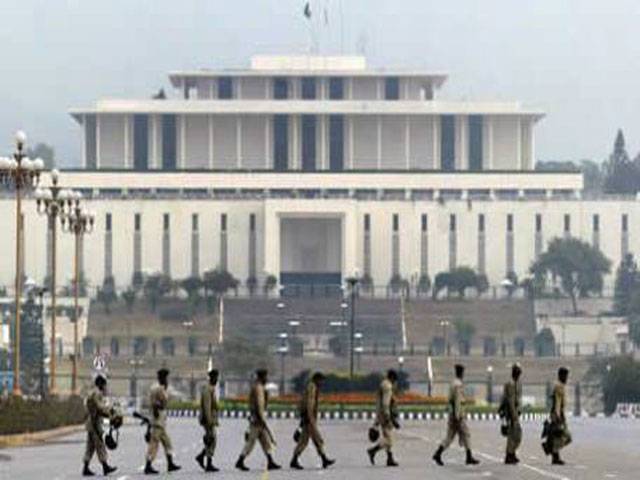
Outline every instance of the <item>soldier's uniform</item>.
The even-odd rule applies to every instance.
[[[103,464],[107,462],[107,453],[104,441],[103,418],[111,418],[111,410],[106,401],[102,392],[99,388],[94,387],[88,396],[85,400],[85,406],[87,413],[87,419],[85,423],[85,427],[87,431],[86,447],[84,457],[85,464],[90,463],[95,452],[99,460]]]
[[[502,410],[507,422],[507,440],[506,453],[508,457],[515,456],[522,440],[522,428],[520,423],[521,405],[522,391],[521,382],[512,379],[504,385],[502,404]]]
[[[200,412],[199,419],[205,433],[205,437],[209,441],[205,443],[205,455],[210,458],[214,455],[217,442],[217,434],[216,430],[218,426],[218,402],[214,386],[208,383],[201,389],[200,406]]]
[[[294,451],[294,458],[298,458],[307,447],[310,439],[312,441],[319,455],[324,458],[325,457],[324,442],[317,425],[319,397],[319,393],[318,388],[315,382],[309,381],[303,395],[300,406],[301,428],[301,434]]]
[[[394,423],[393,416],[395,415],[396,401],[393,383],[388,379],[384,379],[381,383],[377,392],[376,413],[376,423],[380,429],[380,440],[378,441],[377,448],[386,450],[387,452],[391,452],[394,443],[393,436]]]
[[[552,397],[552,406],[550,414],[551,420],[551,431],[550,442],[551,452],[556,455],[566,446],[571,443],[572,439],[566,420],[565,413],[566,398],[565,389],[565,385],[561,382],[557,382],[554,387]]]
[[[150,432],[150,438],[146,457],[148,462],[153,462],[158,452],[159,444],[163,446],[165,453],[168,457],[172,456],[172,444],[166,430],[167,417],[166,410],[168,402],[168,396],[167,389],[159,384],[157,384],[152,387],[150,394],[150,402],[152,414],[150,420],[151,427]]]
[[[252,451],[255,445],[258,440],[262,449],[266,455],[270,457],[273,453],[274,446],[266,423],[267,393],[264,386],[260,381],[255,381],[249,394],[250,423],[244,447],[241,454],[241,458],[246,458]]]
[[[448,410],[449,410],[447,434],[441,445],[443,452],[452,444],[457,434],[460,446],[464,447],[467,451],[471,451],[470,435],[466,420],[466,416],[464,408],[464,387],[462,381],[457,378],[451,383],[448,401]]]

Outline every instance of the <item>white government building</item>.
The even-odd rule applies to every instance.
[[[376,286],[386,286],[395,274],[414,281],[422,274],[434,275],[464,264],[487,274],[492,285],[499,285],[510,270],[522,277],[551,237],[572,235],[597,245],[615,264],[639,243],[640,213],[636,197],[588,199],[582,196],[582,174],[535,172],[535,127],[545,114],[517,103],[440,100],[438,92],[448,77],[440,73],[368,68],[363,57],[259,56],[252,58],[250,68],[174,72],[168,77],[177,94],[162,99],[99,100],[92,106],[70,110],[82,130],[83,168],[63,171],[59,180],[64,187],[82,190],[86,206],[96,213],[96,229],[82,245],[82,267],[90,284],[97,285],[112,274],[119,289],[128,286],[135,271],[161,271],[180,279],[219,266],[227,269],[243,283],[254,277],[260,286],[268,274],[276,275],[281,285],[339,284],[354,272],[370,275]],[[34,200],[25,202],[25,273],[41,281],[49,271],[47,221],[37,214]],[[6,193],[0,200],[0,242],[5,253],[15,251],[15,201]],[[58,275],[61,284],[71,277],[73,236],[60,233]],[[14,278],[14,255],[0,256],[0,284],[11,286]]]

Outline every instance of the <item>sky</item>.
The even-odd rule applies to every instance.
[[[0,152],[10,152],[13,133],[18,127],[27,131],[32,142],[44,141],[55,146],[58,163],[64,166],[80,165],[81,130],[66,112],[72,107],[86,107],[99,98],[147,98],[162,87],[169,91],[167,72],[182,69],[247,66],[252,54],[303,54],[315,43],[320,54],[365,53],[371,66],[413,68],[448,72],[451,77],[439,95],[444,99],[517,100],[548,112],[536,131],[538,160],[606,159],[611,149],[617,128],[623,128],[632,157],[640,151],[640,43],[639,39],[640,3],[635,0],[329,0],[311,0],[313,24],[309,24],[302,14],[305,0],[0,0]]]

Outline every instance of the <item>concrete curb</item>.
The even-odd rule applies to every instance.
[[[84,425],[80,424],[81,425],[75,425],[60,427],[55,429],[17,434],[4,435],[0,435],[0,448],[14,447],[30,445],[45,442],[52,439],[76,433],[84,429]]]
[[[346,420],[350,421],[363,420],[375,420],[375,413],[370,411],[335,411],[323,411],[319,414],[321,419],[326,420]],[[444,420],[449,416],[445,413],[433,412],[400,412],[400,420],[407,421],[421,421]],[[467,415],[467,419],[471,421],[497,421],[501,418],[495,413],[471,413]],[[295,410],[287,411],[269,411],[266,415],[271,419],[294,419],[298,416]],[[221,418],[247,418],[250,413],[246,410],[224,410],[220,412]],[[169,410],[167,413],[169,417],[198,417],[198,410]],[[521,416],[521,420],[525,422],[537,421],[541,421],[547,418],[547,414],[537,413],[536,414],[526,413]]]

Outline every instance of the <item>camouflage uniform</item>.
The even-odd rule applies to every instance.
[[[107,459],[107,453],[104,441],[103,418],[111,418],[111,410],[108,406],[100,389],[95,386],[85,400],[85,406],[87,413],[87,418],[85,425],[87,432],[86,448],[84,458],[84,462],[88,464],[95,453],[102,464],[106,463]]]
[[[312,440],[320,457],[325,457],[324,446],[324,442],[317,425],[319,398],[319,391],[315,382],[310,381],[307,386],[303,395],[300,406],[301,428],[301,435],[294,451],[294,457],[299,457],[307,447],[310,439]]]
[[[213,457],[215,451],[217,440],[217,434],[216,430],[219,424],[218,421],[218,403],[215,388],[216,387],[208,383],[201,389],[200,406],[200,423],[204,429],[205,435],[210,442],[205,443],[205,453],[207,457]]]
[[[522,390],[520,381],[512,380],[504,384],[502,404],[502,410],[507,422],[507,440],[506,453],[514,456],[522,441],[522,428],[520,422]]]
[[[263,384],[257,380],[252,387],[249,397],[250,423],[245,444],[241,455],[244,459],[251,453],[255,445],[256,441],[260,442],[261,447],[266,455],[272,455],[274,447],[271,436],[268,429],[266,419],[267,393]]]
[[[381,435],[377,445],[377,449],[383,449],[390,453],[394,443],[392,433],[394,428],[393,419],[396,407],[396,401],[393,383],[388,379],[384,379],[380,385],[377,394],[376,417],[376,423],[380,428]]]
[[[571,443],[572,439],[566,420],[565,413],[566,399],[565,386],[562,382],[557,382],[554,387],[552,397],[552,406],[550,414],[551,420],[551,431],[550,442],[552,454],[559,454],[560,450]]]
[[[457,435],[459,440],[459,444],[467,450],[471,450],[470,433],[466,421],[466,415],[464,409],[464,387],[462,381],[457,378],[451,384],[448,402],[449,408],[448,425],[446,437],[441,444],[442,450],[446,450],[450,446]]]
[[[166,430],[167,417],[166,410],[168,402],[168,396],[167,389],[159,384],[157,384],[152,387],[150,394],[150,402],[152,413],[150,420],[151,427],[147,455],[147,461],[152,463],[155,458],[160,444],[161,443],[167,456],[172,456],[172,444]]]

